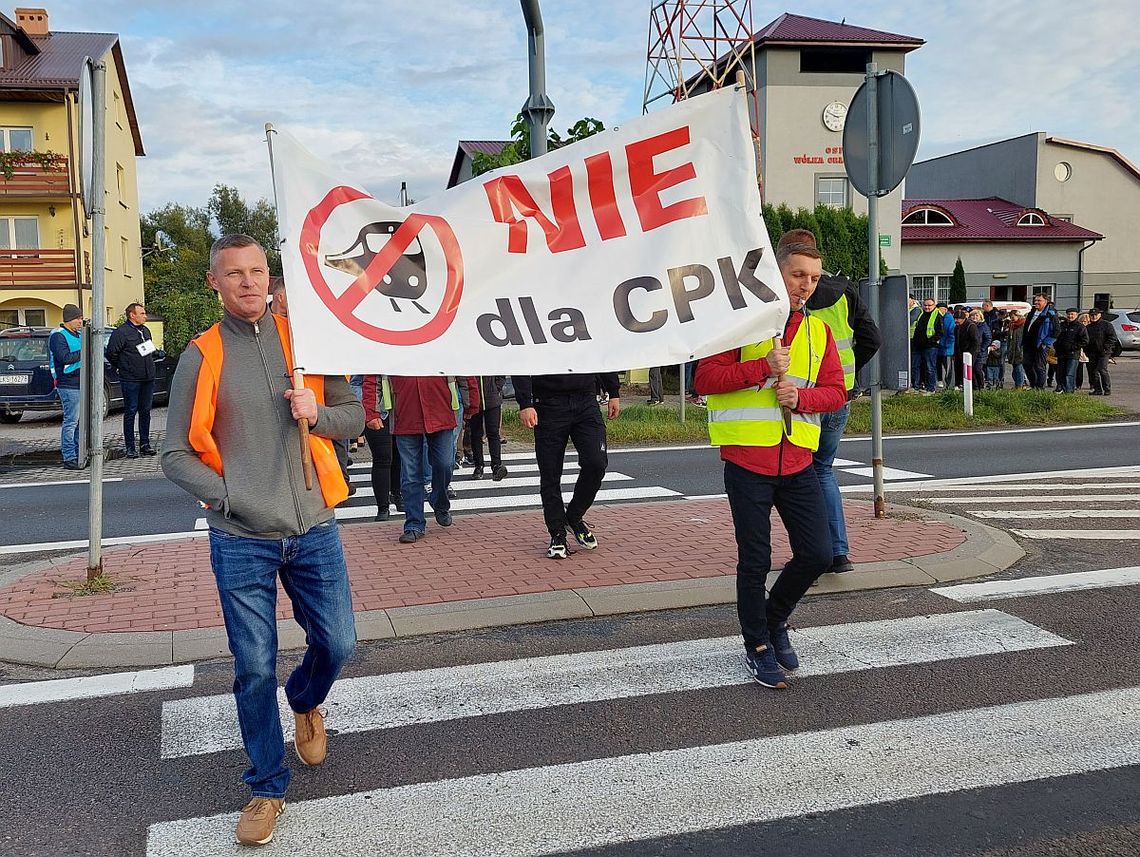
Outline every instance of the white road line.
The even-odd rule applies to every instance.
[[[886,439],[892,442],[898,440],[920,439],[980,436],[990,437],[995,435],[1044,433],[1049,432],[1090,430],[1120,428],[1140,426],[1140,421],[1099,423],[1075,426],[1052,426],[1023,428],[1000,430],[989,430],[968,432],[946,431],[922,434],[900,435],[888,435]],[[870,440],[870,435],[857,437],[843,437],[840,442],[865,442]]]
[[[458,499],[451,501],[451,511],[496,511],[508,509],[541,506],[541,496],[537,494],[486,496]],[[681,498],[680,492],[656,486],[613,489],[600,489],[596,498],[597,503],[650,499]],[[341,506],[336,511],[337,520],[350,520],[374,517],[376,513],[374,503],[366,506]],[[564,501],[569,502],[572,497],[572,492],[563,492]],[[430,509],[425,500],[425,511]]]
[[[15,555],[31,553],[42,553],[52,551],[84,549],[88,547],[88,539],[78,540],[0,546],[0,555]],[[106,546],[153,543],[200,537],[206,534],[200,531],[152,534],[107,538],[102,539],[101,544]]]
[[[1032,530],[1012,529],[1014,534],[1027,538],[1039,540],[1087,540],[1100,541],[1123,540],[1140,540],[1140,530],[1136,529],[1124,530],[1063,530],[1059,529],[1039,530]]]
[[[1068,518],[1077,519],[1120,518],[1140,518],[1140,509],[1111,510],[1101,509],[1056,509],[1049,508],[1033,510],[963,510],[968,514],[981,518],[1015,520],[1055,520]]]
[[[508,471],[511,476],[521,473],[537,473],[539,469],[537,463],[517,462],[509,464]],[[370,472],[350,472],[350,481],[355,482],[368,482],[370,478]],[[455,471],[453,479],[462,479],[470,476],[472,468],[466,466]],[[564,472],[575,472],[580,468],[576,462],[567,460],[564,465]],[[491,470],[489,462],[485,465],[485,472],[490,475]],[[354,470],[357,465],[353,465]]]
[[[673,445],[642,447],[609,447],[607,451],[609,455],[669,452],[693,450],[706,450],[713,451],[713,447],[707,444]],[[528,451],[503,453],[502,458],[505,462],[527,460],[534,461],[536,457],[531,447]],[[370,462],[359,462],[353,464],[350,469],[362,469],[370,467]],[[572,458],[576,459],[577,454],[573,447],[569,446],[567,450],[567,460]]]
[[[966,498],[962,497],[940,497],[936,496],[916,497],[910,499],[943,504],[977,505],[983,502],[988,504],[999,503],[1039,503],[1044,499],[1051,501],[1078,502],[1084,503],[1093,502],[1109,502],[1132,501],[1136,499],[1136,494],[1090,495],[1057,495],[1051,494],[1044,497],[1035,493],[1031,496],[1009,497],[996,497],[986,495],[986,487],[984,483],[978,485],[978,492],[981,497]]]
[[[725,637],[568,655],[560,655],[340,680],[327,701],[330,727],[342,732],[357,732],[522,710],[748,683],[751,679],[742,662],[739,637]],[[821,675],[1071,644],[1067,640],[997,610],[972,611],[801,629],[792,633],[803,664],[797,676]],[[166,702],[163,706],[161,752],[163,759],[209,753],[242,746],[233,697],[227,694]],[[283,695],[279,695],[283,728],[290,734],[294,724]]]
[[[919,473],[906,470],[884,467],[883,470],[883,478],[886,480],[901,480],[924,479],[930,478],[930,474]],[[869,478],[873,476],[873,468],[870,466],[864,466],[853,468],[845,468],[840,471],[842,472]]]
[[[194,665],[182,665],[142,671],[117,673],[15,684],[0,686],[0,708],[120,695],[192,686],[194,678]]]
[[[62,480],[54,481],[34,482],[12,483],[0,485],[0,489],[26,488],[41,487],[51,487],[65,485],[90,485],[90,479],[82,479],[80,480]],[[124,481],[122,477],[114,477],[102,479],[103,484],[120,482]]]
[[[972,484],[951,485],[909,484],[893,486],[892,490],[910,492],[922,491],[955,492],[971,492],[989,494],[993,492],[1023,492],[1032,491],[1045,498],[1053,496],[1048,492],[1072,490],[1108,490],[1140,488],[1140,482],[1057,483],[1046,485],[1035,483],[1023,483],[989,484],[990,477],[977,477]],[[859,485],[859,490],[868,490],[869,486]]]
[[[292,803],[278,826],[275,852],[412,857],[445,854],[455,857],[530,857],[590,849],[922,797],[1140,765],[1140,687],[963,710],[906,719],[473,776]],[[233,855],[234,812],[221,815],[154,824],[148,830],[147,857]]]
[[[931,592],[962,603],[966,603],[998,599],[1062,593],[1109,587],[1140,585],[1140,567],[1118,568],[966,584],[932,588]]]
[[[1093,477],[1136,476],[1140,475],[1140,465],[1121,466],[1027,473],[988,475],[934,479],[922,482],[896,486],[894,490],[918,491],[937,490],[951,486],[988,487],[996,483],[1020,482],[1082,477]],[[841,492],[846,493],[872,490],[870,485],[842,486]]]
[[[537,475],[532,476],[508,477],[496,483],[488,476],[480,480],[461,479],[452,481],[450,485],[456,492],[483,491],[495,491],[519,488],[535,488],[539,486],[541,478]],[[630,481],[635,477],[617,472],[606,472],[603,477],[603,482]],[[360,487],[348,502],[358,499],[374,497],[374,491],[369,485]],[[577,478],[577,474],[563,474],[561,484],[573,484]]]

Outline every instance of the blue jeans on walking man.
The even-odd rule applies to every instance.
[[[349,582],[336,520],[314,526],[304,534],[280,539],[265,539],[233,535],[211,528],[209,532],[210,553],[235,670],[234,691],[241,734],[251,767],[242,775],[255,797],[283,798],[292,776],[284,762],[284,744],[277,699],[277,662],[278,642],[276,612],[278,575],[292,606],[295,620],[305,632],[308,649],[285,683],[285,696],[294,713],[304,713],[321,705],[354,648],[356,638]]]
[[[61,453],[64,461],[77,462],[79,453],[79,432],[80,392],[79,388],[63,387],[56,388],[63,410],[63,419],[61,431]]]
[[[400,456],[401,472],[401,490],[405,511],[404,530],[422,534],[426,532],[426,521],[424,513],[424,484],[423,451],[426,437],[427,452],[431,467],[431,491],[428,499],[436,515],[450,511],[450,501],[447,496],[447,489],[450,485],[455,455],[455,430],[449,429],[427,434],[396,435],[396,441]]]
[[[813,455],[813,468],[818,478],[827,510],[832,557],[845,556],[849,553],[849,548],[841,495],[832,467],[849,418],[850,402],[838,410],[821,415],[821,433],[818,449]]]
[[[142,448],[150,448],[150,420],[153,398],[154,380],[141,382],[121,381],[121,387],[124,405],[123,420],[124,446],[128,452],[136,450],[134,425],[136,413],[138,417],[138,439]]]

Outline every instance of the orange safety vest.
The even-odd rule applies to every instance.
[[[202,368],[199,372],[188,437],[191,446],[198,454],[201,461],[217,473],[223,476],[223,464],[218,446],[212,434],[224,354],[219,322],[192,341],[202,354]],[[331,440],[309,433],[309,444],[315,469],[326,505],[331,508],[344,501],[349,494]],[[292,349],[287,322],[279,316],[273,315],[287,367],[293,367]],[[311,375],[304,378],[305,387],[314,391],[318,405],[324,405],[324,375]]]

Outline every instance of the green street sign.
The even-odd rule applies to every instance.
[[[887,234],[879,234],[879,247],[891,247],[891,235]]]

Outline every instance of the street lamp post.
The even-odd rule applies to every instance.
[[[528,46],[530,94],[521,111],[529,127],[530,154],[531,159],[547,153],[548,124],[556,111],[545,90],[545,69],[544,32],[538,0],[521,0],[521,7],[528,31]]]

